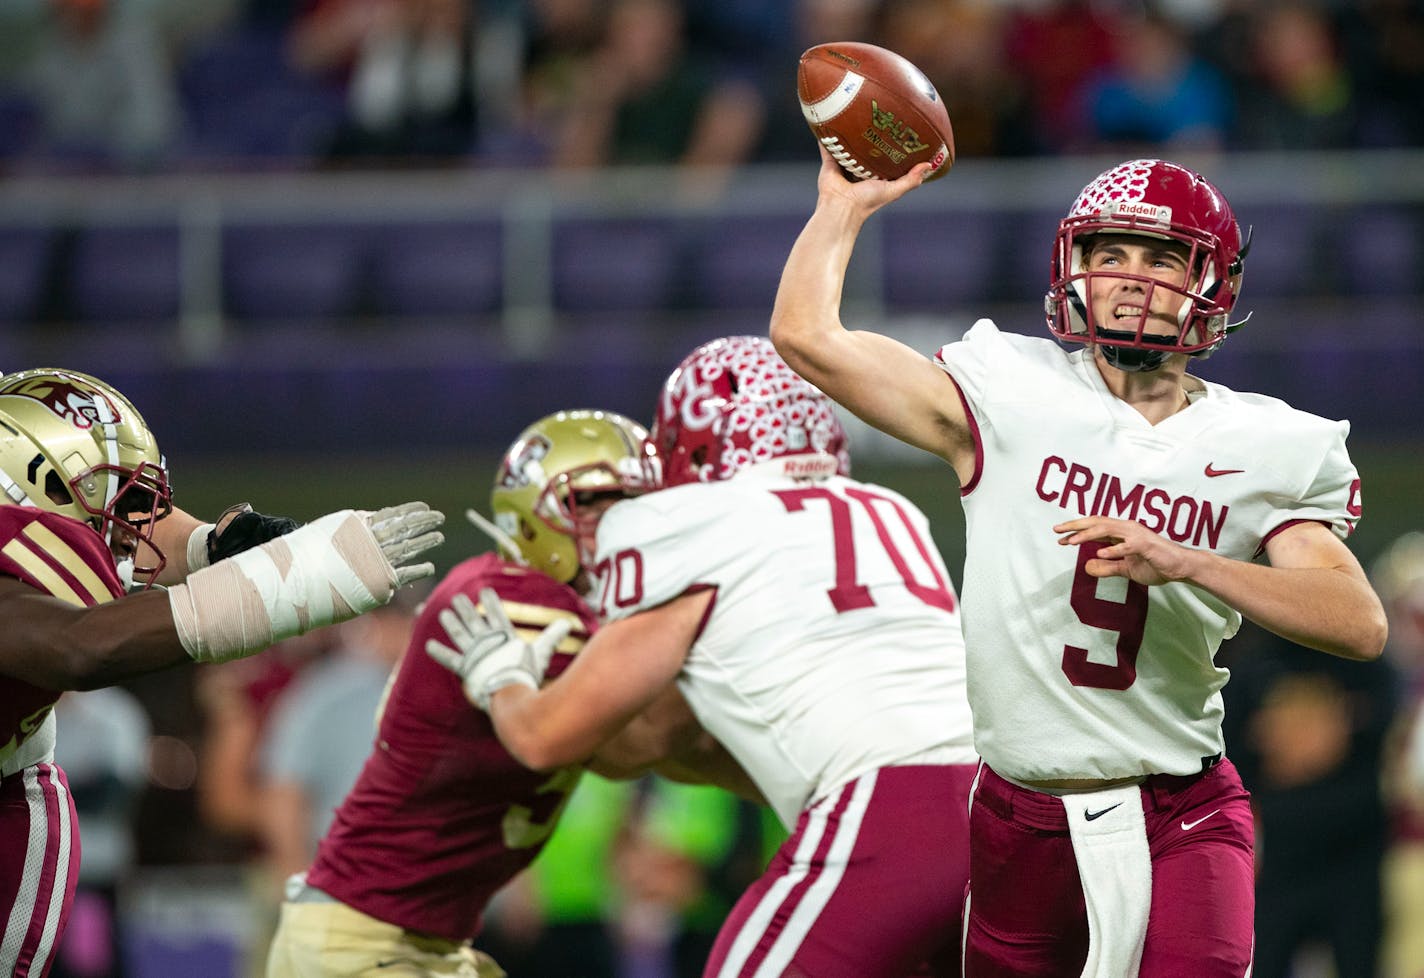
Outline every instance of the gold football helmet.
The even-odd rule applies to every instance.
[[[0,376],[0,488],[11,503],[37,507],[88,523],[103,537],[119,561],[132,555],[136,573],[156,575],[166,560],[151,539],[155,522],[171,511],[171,495],[165,463],[150,430],[131,402],[109,384],[79,371],[41,367]]]
[[[498,468],[491,496],[491,505],[500,551],[504,557],[532,567],[564,583],[573,583],[589,554],[579,553],[580,503],[586,503],[590,494],[637,495],[658,487],[658,465],[645,427],[617,413],[592,410],[573,410],[554,413],[528,426],[508,449]]]

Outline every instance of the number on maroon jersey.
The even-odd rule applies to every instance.
[[[1089,626],[1119,633],[1116,644],[1116,663],[1111,665],[1088,661],[1088,650],[1070,645],[1064,647],[1062,669],[1073,685],[1100,689],[1125,690],[1135,681],[1137,659],[1144,636],[1148,607],[1148,587],[1128,579],[1126,596],[1119,602],[1098,597],[1097,590],[1100,580],[1088,574],[1085,568],[1088,561],[1094,558],[1104,544],[1094,541],[1080,545],[1071,592],[1071,604],[1080,621]]]
[[[537,847],[546,841],[552,832],[582,774],[582,768],[575,766],[558,770],[535,791],[542,796],[537,811],[529,806],[512,805],[501,820],[502,841],[508,849],[523,849]]]

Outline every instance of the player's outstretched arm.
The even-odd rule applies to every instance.
[[[862,226],[875,211],[920,185],[929,170],[925,163],[897,181],[848,181],[823,147],[816,208],[792,247],[781,277],[770,324],[770,339],[792,368],[862,420],[898,438],[948,460],[966,476],[972,474],[973,448],[964,409],[950,378],[927,357],[889,337],[869,331],[848,331],[842,323],[840,305],[847,266]]]
[[[256,653],[278,640],[351,618],[387,603],[401,585],[434,574],[434,565],[414,559],[444,541],[437,529],[445,517],[422,503],[409,503],[371,513],[349,510],[329,514],[296,531],[201,570],[167,592],[146,592],[88,608],[76,608],[12,578],[0,579],[0,672],[47,689],[89,689],[110,685],[147,672],[188,661],[217,662]]]

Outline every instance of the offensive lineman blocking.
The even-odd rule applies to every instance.
[[[667,379],[653,430],[667,488],[616,504],[598,529],[599,611],[607,622],[562,676],[536,693],[531,653],[521,638],[500,626],[493,595],[484,600],[485,615],[457,601],[441,621],[460,653],[432,641],[427,650],[463,676],[470,701],[488,709],[501,740],[529,766],[544,770],[586,757],[674,681],[701,725],[734,756],[791,833],[761,878],[746,891],[724,923],[703,975],[718,978],[804,974],[824,978],[908,975],[927,962],[934,976],[959,975],[959,924],[966,879],[967,793],[974,771],[956,595],[922,513],[893,490],[851,480],[843,430],[829,400],[790,370],[763,337],[730,337],[699,346]]]

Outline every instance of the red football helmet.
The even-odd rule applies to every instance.
[[[1150,370],[1160,366],[1170,352],[1205,357],[1219,347],[1227,334],[1242,324],[1227,321],[1239,293],[1243,261],[1249,246],[1225,197],[1201,175],[1176,163],[1155,159],[1126,161],[1104,172],[1084,188],[1059,226],[1055,242],[1050,289],[1044,302],[1049,329],[1060,340],[1099,344],[1110,363],[1127,370]],[[1179,242],[1189,248],[1187,281],[1179,288],[1150,278],[1113,273],[1113,277],[1140,280],[1147,286],[1148,306],[1153,289],[1167,289],[1183,297],[1178,312],[1176,337],[1146,333],[1146,311],[1133,329],[1109,329],[1095,322],[1088,296],[1091,273],[1086,268],[1088,238],[1104,233],[1139,235]]]
[[[794,372],[783,360],[766,337],[736,336],[710,341],[690,353],[665,381],[651,434],[662,461],[664,486],[724,480],[751,466],[783,458],[787,474],[821,477],[849,473],[850,465],[846,435],[829,398]]]

